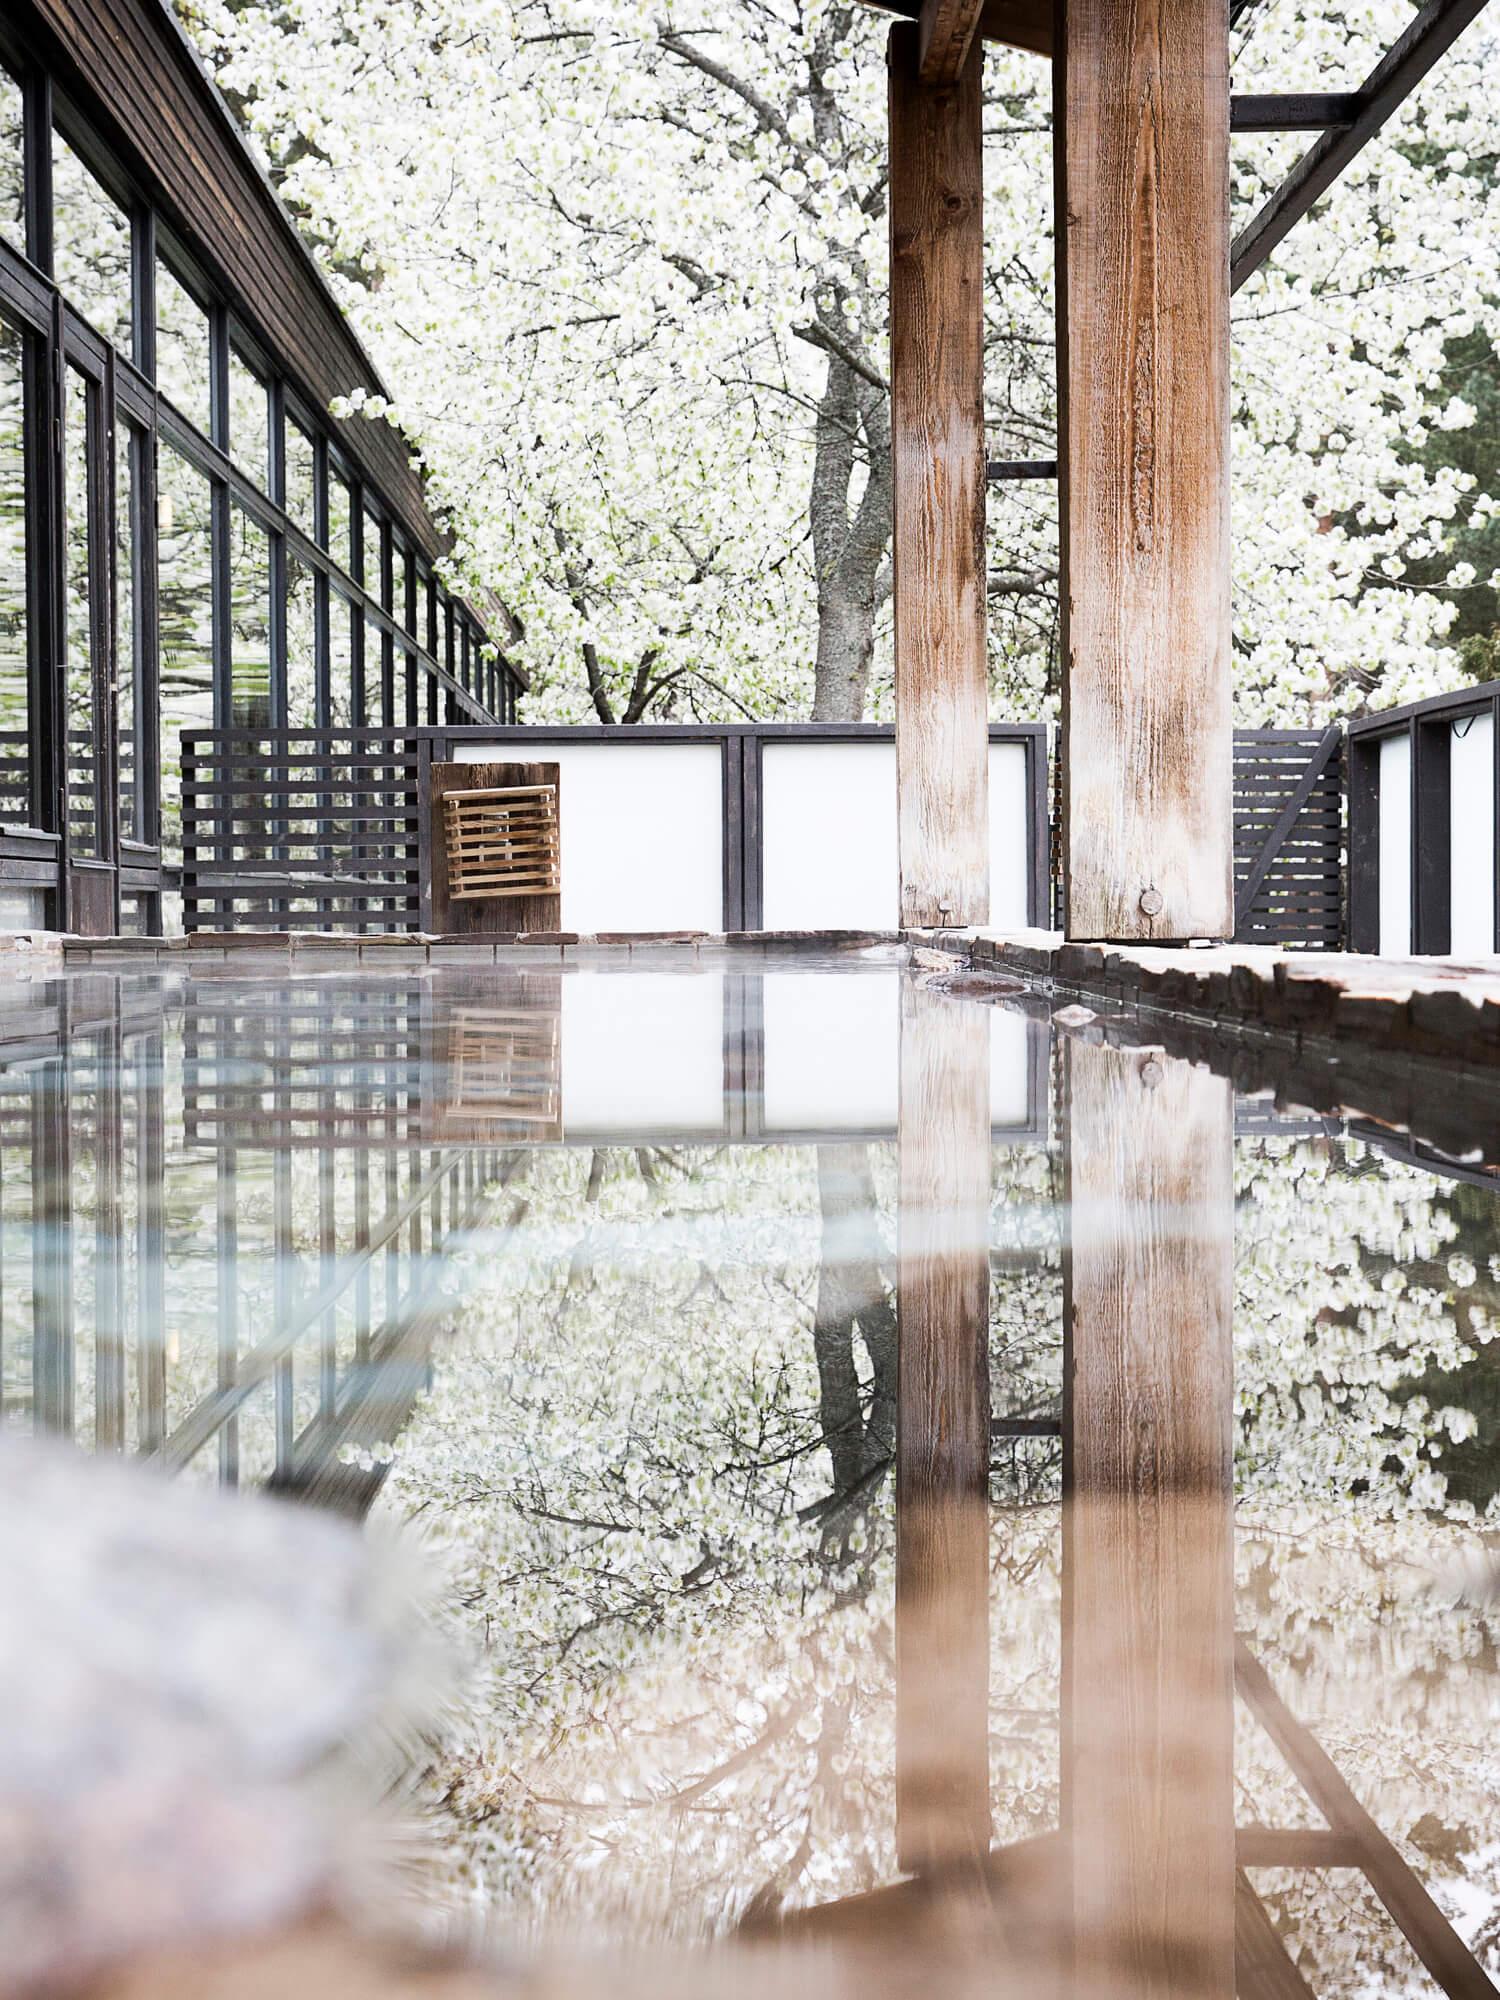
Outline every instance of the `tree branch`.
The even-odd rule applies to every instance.
[[[820,322],[814,322],[806,326],[798,326],[791,329],[796,338],[835,357],[854,373],[873,387],[889,395],[889,383],[860,354]]]

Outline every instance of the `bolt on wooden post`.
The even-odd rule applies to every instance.
[[[976,37],[931,43],[924,67],[919,23],[894,27],[889,45],[892,462],[897,786],[901,924],[914,927],[968,926],[988,922],[988,718],[985,606],[985,456],[983,414],[983,254],[981,140],[982,45]]]
[[[1084,941],[1229,937],[1234,930],[1228,484],[1229,348],[1227,11],[1220,0],[1164,0],[1145,10],[1121,0],[1061,0],[1055,74],[1060,519],[1062,544],[1063,848],[1067,935]]]

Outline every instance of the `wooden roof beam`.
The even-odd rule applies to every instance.
[[[928,85],[950,86],[956,83],[963,69],[979,26],[983,0],[922,0],[919,21],[918,67],[921,80]]]
[[[963,44],[965,53],[975,37],[1048,57],[1053,54],[1054,42],[1052,0],[980,0],[976,10],[974,0],[963,0],[963,13],[974,12],[977,24]],[[931,0],[863,0],[877,12],[923,23],[921,75],[924,81],[939,81],[936,73],[929,74],[925,52],[933,45],[933,31],[927,29],[929,12],[937,14]],[[951,46],[951,27],[945,31],[950,40],[941,46]],[[956,78],[961,58],[952,71]]]
[[[1308,151],[1236,239],[1231,250],[1231,290],[1237,290],[1270,255],[1288,232],[1316,203],[1483,7],[1486,0],[1430,0],[1358,89],[1359,112],[1348,125],[1327,132]]]

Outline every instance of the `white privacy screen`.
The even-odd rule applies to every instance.
[[[762,745],[763,923],[767,929],[895,929],[899,923],[895,747],[890,742],[767,742]],[[989,749],[990,926],[1018,930],[1026,926],[1028,869],[1026,751],[1021,743],[998,743]]]
[[[1486,956],[1496,950],[1494,894],[1496,833],[1493,720],[1489,713],[1460,720],[1452,726],[1450,746],[1451,953]]]
[[[720,1134],[724,1118],[723,975],[578,972],[563,976],[561,1033],[562,1111],[565,1139],[645,1132]]]
[[[1403,732],[1380,740],[1378,789],[1379,869],[1379,951],[1383,956],[1409,956],[1412,948],[1411,915],[1411,745],[1409,733]]]
[[[469,762],[542,761],[558,763],[562,928],[579,932],[723,929],[722,754],[716,741],[672,744],[618,742],[573,743],[536,738],[487,746],[468,742],[456,747],[456,759]]]

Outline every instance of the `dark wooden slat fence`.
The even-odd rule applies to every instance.
[[[1343,842],[1344,772],[1342,731],[1335,727],[1324,731],[1240,730],[1234,739],[1235,845],[1235,942],[1340,950],[1344,941]]]

